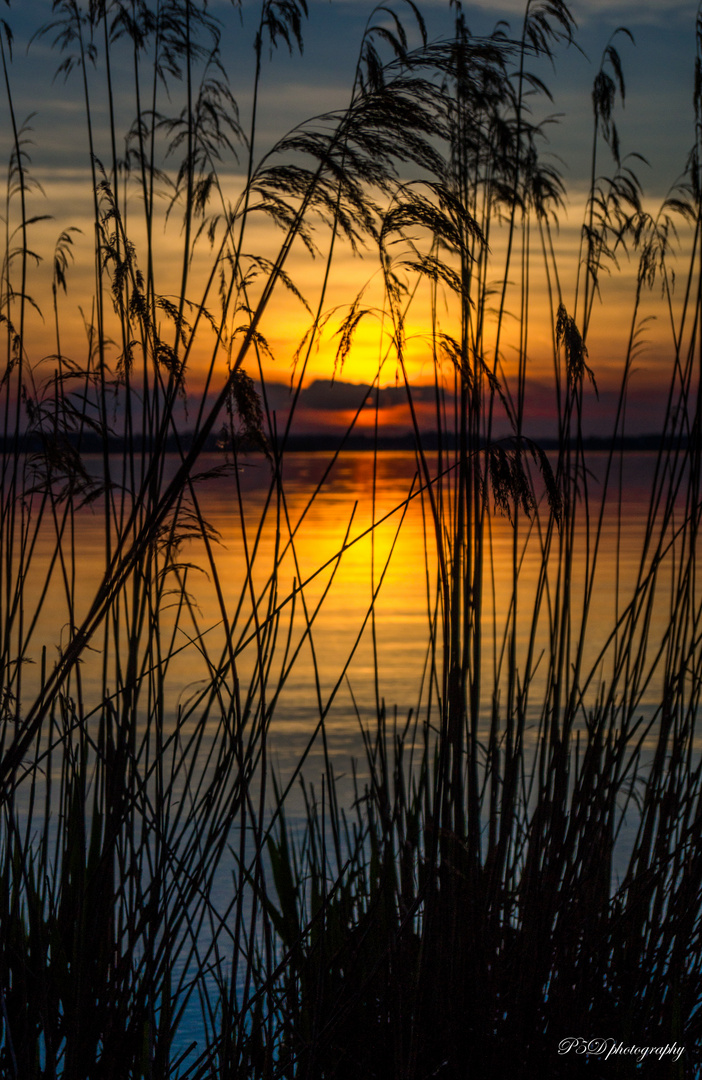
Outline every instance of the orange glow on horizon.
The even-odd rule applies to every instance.
[[[319,380],[357,385],[391,387],[402,384],[377,255],[370,251],[361,259],[339,244],[325,296],[319,295],[324,265],[296,248],[284,268],[306,299],[310,311],[280,282],[258,327],[268,348],[250,349],[243,365],[253,378],[259,378],[259,361],[265,378],[281,385],[298,379],[304,363],[303,388]],[[85,213],[90,203],[86,173],[42,177],[45,207],[55,211],[53,219],[33,225],[33,244],[44,258],[40,266],[30,266],[29,293],[37,306],[27,324],[27,355],[38,393],[42,380],[52,380],[59,343],[62,354],[81,365],[87,356],[87,329],[96,312],[92,223]],[[615,394],[620,386],[633,309],[636,263],[632,261],[601,280],[601,296],[596,297],[588,337],[588,360],[601,394]],[[527,354],[529,406],[535,416],[548,416],[554,397],[553,324],[546,279],[533,244],[529,291],[528,332],[521,340]],[[645,295],[639,319],[640,330],[631,384],[633,395],[661,395],[670,377],[673,354],[664,303],[656,290]],[[435,361],[432,343],[431,290],[421,282],[405,314],[403,360],[409,382],[419,387],[433,383]],[[213,354],[217,356],[209,391],[217,391],[226,381],[229,357],[205,318],[201,318],[185,377],[188,396],[194,403],[201,393]],[[498,378],[509,385],[516,371],[522,323],[518,259],[514,254],[505,300]],[[163,222],[155,232],[156,293],[176,304],[182,269],[182,243],[177,222]],[[202,299],[215,325],[219,319],[216,275],[206,296],[205,283],[216,269],[209,244],[202,238],[191,266],[185,317],[192,326]],[[67,269],[67,291],[57,295],[60,338],[57,344],[51,287],[52,251],[61,228],[80,228],[73,236],[72,257]],[[564,221],[557,241],[566,255],[560,281],[567,308],[574,293],[579,225]],[[106,359],[114,373],[122,362],[123,344],[106,277],[102,293],[107,325]],[[354,415],[345,406],[335,407],[331,403],[320,412],[302,408],[298,421],[305,427],[342,429]],[[488,369],[494,366],[495,330],[502,288],[497,275],[487,304],[483,351]],[[254,218],[247,233],[251,248],[274,258],[282,234]],[[438,289],[435,322],[438,333],[456,334],[456,299],[445,289]],[[341,326],[355,298],[363,311],[342,364],[339,352]],[[133,201],[128,221],[139,267],[146,265],[146,241],[137,204]],[[383,429],[410,430],[408,407],[395,405],[380,410],[379,423]],[[249,316],[237,311],[227,319],[227,333],[234,331],[230,354],[235,357]],[[496,275],[505,260],[505,229],[496,231],[490,243]],[[260,272],[250,283],[249,302],[254,310],[266,276]],[[321,303],[321,328],[310,348],[304,341]],[[374,410],[365,408],[356,424],[366,433],[375,425]],[[166,341],[174,339],[173,325],[164,313],[159,329]],[[420,404],[421,423],[434,426],[430,407]],[[441,376],[450,384],[452,367],[444,357]],[[142,363],[138,344],[132,361],[138,372]],[[33,211],[42,209],[38,196],[32,195]]]

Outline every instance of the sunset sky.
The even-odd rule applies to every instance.
[[[580,225],[588,176],[592,135],[591,85],[603,49],[614,29],[627,25],[637,44],[620,35],[617,39],[626,81],[626,106],[615,111],[623,155],[636,151],[650,163],[634,163],[651,213],[681,173],[694,138],[693,94],[696,5],[655,0],[577,0],[572,4],[581,51],[560,47],[555,68],[538,68],[553,92],[554,104],[538,103],[539,115],[563,114],[549,130],[549,144],[543,150],[560,158],[568,195],[567,213],[561,215],[557,242],[561,280],[566,304],[574,286]],[[93,288],[91,184],[80,71],[53,78],[62,55],[51,47],[52,34],[29,41],[52,16],[50,0],[15,0],[1,12],[14,32],[13,62],[9,71],[17,122],[30,118],[30,174],[42,186],[31,193],[30,214],[51,216],[31,226],[30,246],[43,260],[30,270],[28,290],[43,314],[33,313],[26,344],[33,364],[56,351],[50,289],[53,246],[62,230],[76,226],[66,295],[59,299],[63,351],[78,356],[84,348],[83,320],[89,317]],[[287,129],[312,115],[347,104],[362,29],[372,9],[371,3],[311,0],[302,57],[281,47],[265,64],[260,103],[257,145],[261,154]],[[330,313],[325,334],[311,355],[305,378],[300,423],[324,429],[345,421],[362,393],[349,384],[365,385],[375,377],[388,340],[379,316],[362,321],[343,370],[330,388],[342,309],[361,288],[368,307],[381,303],[378,256],[370,247],[362,259],[338,247],[323,309]],[[592,415],[590,430],[605,432],[618,385],[622,351],[629,331],[634,263],[622,257],[620,269],[603,282],[602,305],[597,304],[588,341],[590,364],[596,375],[602,400]],[[657,289],[647,301],[648,327],[631,388],[630,431],[656,431],[661,393],[670,362],[669,334],[661,329],[666,314]],[[221,53],[245,132],[249,125],[257,4],[243,3],[240,17],[226,0],[213,0],[208,11],[222,20]],[[309,312],[289,293],[280,295],[263,328],[275,360],[265,359],[266,379],[288,386],[295,351],[310,322]],[[550,363],[551,324],[546,311],[543,278],[535,270],[529,340],[532,387],[530,410],[536,423],[547,424],[551,410]],[[408,317],[407,369],[419,386],[428,382],[432,374],[426,315],[421,296]],[[160,224],[155,244],[162,294],[177,293],[180,269],[178,221]],[[523,6],[520,0],[485,2],[464,7],[468,25],[475,34],[488,33],[499,19],[507,19],[517,34]],[[110,159],[104,80],[99,56],[96,71],[90,73],[96,155],[107,163]],[[312,260],[295,250],[287,269],[314,311],[318,300],[324,259]],[[133,80],[126,65],[114,72],[119,126],[126,131],[133,116]],[[431,39],[451,34],[452,16],[447,2],[422,4]],[[279,239],[264,223],[250,227],[250,248],[274,258]],[[232,158],[221,166],[226,198],[235,198],[241,182],[240,166]],[[212,257],[204,239],[192,266],[191,282],[203,281]],[[404,428],[408,418],[396,394],[390,393],[383,419]],[[1,141],[6,161],[12,144],[4,91]],[[194,354],[188,388],[195,394],[206,357]],[[397,368],[390,360],[380,374],[381,385],[395,387]],[[491,243],[497,266],[505,238],[496,233]],[[139,252],[138,204],[132,204],[134,238]],[[503,362],[509,368],[511,344],[503,342]],[[603,149],[599,156],[603,172],[612,169]],[[273,391],[278,407],[284,407],[284,391]],[[319,233],[320,249],[325,252],[327,240]]]

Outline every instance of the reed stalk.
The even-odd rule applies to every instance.
[[[365,27],[347,106],[310,120],[261,151],[262,85],[277,45],[301,51],[305,0],[263,0],[254,23],[251,116],[243,120],[224,68],[231,26],[201,0],[55,0],[50,22],[35,35],[58,50],[58,76],[79,81],[91,206],[88,229],[62,228],[52,256],[50,282],[56,353],[40,362],[32,353],[34,231],[45,220],[13,91],[11,11],[0,44],[11,145],[5,198],[0,317],[5,326],[0,534],[0,1071],[14,1078],[235,1078],[579,1076],[594,1062],[557,1053],[561,1039],[607,1033],[626,1043],[684,1045],[684,1057],[661,1064],[661,1076],[696,1076],[702,994],[699,708],[702,667],[697,559],[701,475],[699,86],[695,146],[685,178],[652,219],[628,158],[622,159],[613,115],[626,89],[616,39],[607,43],[595,81],[592,167],[573,297],[566,296],[553,228],[566,197],[559,172],[542,159],[535,99],[549,94],[535,70],[575,41],[575,23],[563,0],[529,0],[519,31],[473,37],[458,5],[449,38],[430,43],[418,8],[376,9]],[[378,373],[308,496],[296,503],[286,482],[286,459],[312,350],[330,327],[329,288],[336,253],[366,245],[380,258],[383,299]],[[625,436],[629,380],[645,329],[647,289],[661,285],[670,318],[670,385],[644,533],[633,579],[624,573]],[[384,696],[379,601],[408,514],[419,504],[424,537],[426,653],[414,710],[404,717]],[[588,352],[603,270],[624,247],[639,259],[618,403],[599,479],[593,479],[585,434],[597,372]],[[376,394],[370,525],[361,528],[349,510],[337,550],[309,572],[300,540],[370,397]],[[391,368],[404,389],[415,441],[416,473],[406,495],[388,514],[378,506],[380,387]],[[282,289],[307,306],[311,325],[300,347],[289,415],[280,430],[266,389],[267,330]],[[344,658],[327,684],[322,621],[348,552],[371,536],[368,599]],[[551,328],[556,447],[548,452],[528,433],[537,281],[545,280]],[[297,761],[285,778],[273,766],[288,685],[307,663],[313,717]],[[346,805],[329,721],[342,700],[360,727],[365,760],[353,767],[353,804]],[[434,378],[434,431],[427,436],[408,359],[407,322],[421,317]],[[64,327],[77,250],[87,242],[93,267],[82,358]],[[217,483],[235,508],[237,577],[225,575],[220,535],[203,510],[203,485]],[[291,277],[296,251],[315,252],[323,228],[326,254],[309,304]],[[352,691],[353,660],[370,636],[374,709],[370,725]],[[606,626],[597,613],[603,552],[615,514],[615,595]],[[367,308],[359,295],[340,316],[336,372],[341,372]],[[509,582],[497,580],[494,542],[503,517],[510,521]],[[262,215],[279,230],[274,255],[248,250]],[[158,250],[162,225],[179,238],[174,287]],[[677,229],[690,262],[684,287],[672,290]],[[89,566],[82,543],[86,520],[99,521],[100,550]],[[268,470],[257,505],[246,485],[250,468]],[[392,519],[392,539],[382,559],[375,536]],[[614,176],[600,177],[603,142],[613,157]],[[305,810],[300,824],[290,807],[298,783]],[[322,779],[311,781],[308,763],[318,749]],[[634,1076],[635,1062],[620,1060],[611,1072]],[[198,603],[206,587],[215,626]],[[118,73],[129,69],[129,103]]]

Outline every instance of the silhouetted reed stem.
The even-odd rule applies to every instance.
[[[0,706],[0,1071],[16,1080],[280,1078],[579,1077],[593,1063],[556,1054],[561,1037],[601,1032],[647,1046],[678,1040],[688,1049],[665,1075],[694,1076],[693,1048],[701,1041],[702,888],[700,760],[696,728],[702,680],[698,567],[701,468],[700,211],[698,164],[653,220],[643,212],[638,182],[622,161],[613,117],[625,85],[612,39],[595,78],[592,170],[573,299],[565,296],[551,224],[565,195],[559,174],[538,155],[542,127],[527,108],[544,89],[530,68],[573,42],[574,22],[563,0],[528,0],[519,36],[472,37],[459,10],[450,39],[429,44],[419,11],[407,5],[419,46],[411,51],[404,23],[383,7],[368,17],[348,107],[300,126],[257,159],[267,46],[301,47],[305,2],[264,0],[255,22],[252,116],[246,140],[222,66],[220,26],[207,4],[188,0],[88,5],[59,0],[44,31],[62,51],[60,74],[80,78],[92,196],[94,295],[83,360],[62,326],[74,231],[62,231],[51,268],[56,351],[46,377],[30,352],[32,185],[25,135],[11,98],[10,35],[0,43],[13,142],[8,176],[0,313],[7,322],[2,454]],[[325,332],[333,260],[340,249],[377,246],[385,291],[377,375],[305,502],[293,508],[284,465],[311,354]],[[670,319],[670,388],[638,564],[625,576],[624,450],[628,384],[642,336],[646,288],[661,281]],[[425,538],[426,652],[408,716],[385,700],[378,604],[407,514],[416,506]],[[586,449],[591,362],[586,347],[607,254],[626,244],[640,256],[617,405],[599,487]],[[282,288],[300,298],[289,274],[294,249],[314,247],[313,224],[328,237],[286,421],[279,432],[265,386],[266,328]],[[348,510],[336,552],[304,571],[302,532],[373,392],[376,442],[367,528]],[[415,441],[416,477],[389,512],[378,506],[380,386],[391,367],[404,389]],[[370,590],[345,654],[325,689],[323,615],[348,552],[371,536]],[[533,326],[541,273],[550,312],[558,446],[549,456],[529,435]],[[287,688],[302,663],[308,663],[313,722],[287,778],[270,768]],[[224,486],[235,508],[238,582],[230,588],[199,486],[206,477]],[[433,371],[436,454],[429,446],[405,337],[409,321],[421,318]],[[329,719],[342,702],[361,729],[365,773],[352,769],[353,803],[346,806]],[[176,297],[169,296],[158,252],[160,196],[180,229]],[[92,502],[102,522],[98,584],[85,600],[81,518]],[[370,635],[376,713],[368,724],[352,686],[352,663]],[[615,592],[605,625],[597,612],[604,548],[614,514]],[[198,355],[208,356],[191,439],[184,435],[180,406]],[[674,295],[670,268],[675,221],[689,225],[687,281]],[[271,475],[256,518],[243,475],[252,446]],[[281,229],[274,258],[245,253],[261,212]],[[364,313],[358,296],[341,319],[336,371],[341,371]],[[122,161],[120,65],[132,72],[134,111]],[[506,580],[497,580],[500,517],[510,521]],[[210,627],[197,601],[206,569],[218,626]],[[302,784],[304,820],[289,815],[290,791]],[[216,467],[200,468],[216,434],[224,445]],[[375,532],[393,520],[389,551],[381,560]],[[193,256],[209,242],[206,279],[198,283]],[[603,139],[614,157],[614,177],[600,177]],[[197,676],[184,688],[181,659],[197,659]],[[262,404],[244,366],[253,357],[262,385]],[[55,641],[38,639],[52,603]],[[307,775],[319,743],[322,786]],[[84,451],[98,439],[99,476]],[[516,363],[505,360],[515,324]],[[144,246],[129,237],[138,215]]]

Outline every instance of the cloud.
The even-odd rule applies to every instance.
[[[615,19],[621,15],[632,17],[638,22],[649,21],[662,22],[668,20],[671,13],[677,14],[686,19],[693,15],[697,7],[680,0],[577,0],[569,5],[572,14],[578,23],[593,17],[604,17]],[[473,0],[464,7],[469,23],[471,12],[478,10],[488,12],[498,18],[505,15],[523,17],[525,9],[525,0]],[[444,0],[429,0],[428,6],[444,6]]]
[[[375,392],[370,393],[367,385],[336,380],[332,384],[329,380],[317,379],[301,392],[300,403],[303,407],[323,411],[339,411],[356,410],[366,397],[366,407],[375,407]],[[405,388],[391,386],[380,389],[379,407],[383,409],[396,408],[407,404],[407,396]],[[413,395],[417,401],[434,401],[434,386],[421,385],[413,388]]]
[[[375,408],[375,391],[369,392],[368,384],[348,382],[341,380],[316,379],[300,392],[299,407],[324,413],[356,411],[364,400],[367,408]],[[292,401],[292,392],[287,384],[271,381],[265,385],[270,407],[278,409],[288,408]],[[402,386],[390,386],[380,389],[379,408],[384,409],[403,407],[407,404],[406,389]],[[433,402],[435,393],[433,385],[420,385],[413,388],[413,396],[417,402]]]

